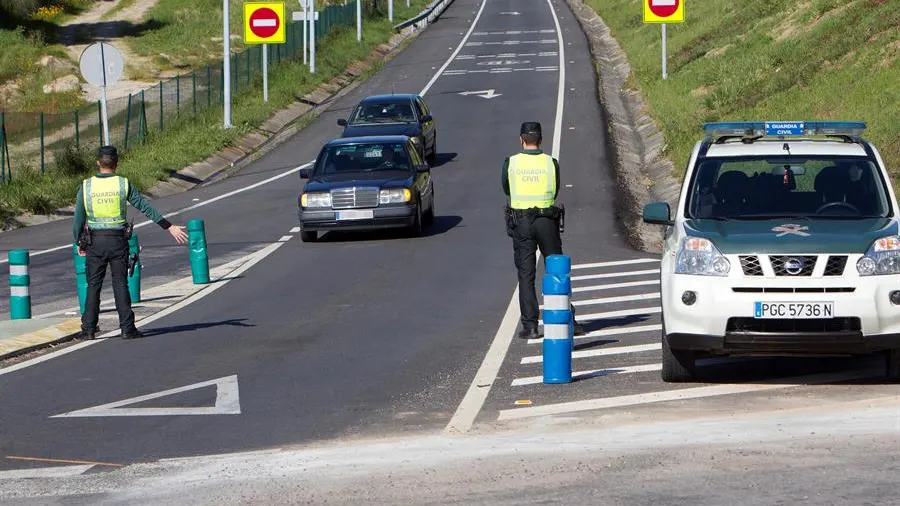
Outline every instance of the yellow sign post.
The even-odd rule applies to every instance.
[[[685,17],[684,0],[642,0],[643,6],[643,22],[646,24],[661,24],[662,38],[662,78],[665,80],[667,76],[666,61],[666,29],[667,23],[684,23]]]

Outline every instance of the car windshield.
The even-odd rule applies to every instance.
[[[412,171],[412,164],[402,143],[361,143],[335,146],[326,148],[317,162],[315,173],[319,175],[326,174],[343,174],[361,172],[386,171]]]
[[[411,104],[408,102],[371,102],[360,104],[353,113],[350,120],[349,124],[374,123],[399,122],[414,122],[416,119]]]
[[[877,165],[865,157],[807,156],[757,157],[704,158],[695,172],[688,198],[687,213],[689,218],[728,219],[742,220],[796,217],[843,219],[855,219],[890,216],[891,211],[885,184]]]

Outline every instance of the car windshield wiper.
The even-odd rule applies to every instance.
[[[806,215],[796,215],[774,214],[762,214],[760,215],[743,215],[730,217],[731,219],[736,220],[760,220],[783,219],[807,220],[811,218]]]

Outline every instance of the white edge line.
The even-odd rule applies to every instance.
[[[553,156],[559,160],[561,137],[560,132],[562,127],[563,111],[564,105],[565,66],[564,47],[561,27],[556,13],[551,0],[547,0],[547,5],[549,6],[554,22],[556,28],[559,51],[559,75],[556,116],[554,126],[554,135],[552,148]]]
[[[468,390],[453,416],[444,430],[444,434],[465,433],[471,428],[487,397],[491,386],[497,377],[518,325],[518,286],[511,297],[508,307],[490,347]],[[558,87],[556,125],[554,129],[551,155],[557,159],[559,155],[563,102],[564,67],[561,73]],[[427,91],[453,59],[474,29],[488,0],[484,0],[467,34],[462,40],[460,44],[444,65],[421,92],[422,96]],[[556,14],[552,7],[551,0],[547,0],[556,25],[560,48],[562,48],[562,34]],[[539,250],[536,254],[536,266],[541,256]],[[562,55],[559,61],[564,62]]]
[[[226,198],[251,190],[282,178],[299,171],[313,164],[314,160],[307,163],[274,176],[245,187],[240,188],[182,209],[171,212],[163,215],[164,218],[169,218],[213,203]],[[30,253],[31,257],[54,252],[73,247],[69,244],[60,246]],[[148,220],[135,224],[134,228],[145,226],[154,223]],[[0,259],[0,264],[8,263],[8,259]]]
[[[420,92],[420,96],[424,96],[434,83],[438,80],[445,69],[449,66],[471,35],[486,5],[487,0],[482,0],[482,4],[471,25],[468,31],[464,36],[457,47],[445,62],[441,68],[435,73],[431,79]]]
[[[277,242],[265,247],[260,250],[249,255],[250,259],[225,275],[219,281],[201,289],[192,295],[169,307],[136,322],[136,326],[140,327],[166,316],[206,296],[235,279],[237,275],[241,274],[286,243]],[[48,354],[4,368],[0,369],[0,376],[17,371],[66,354],[106,341],[105,337],[110,337],[121,334],[119,329],[105,334],[94,340],[82,342]]]
[[[787,378],[792,383],[787,383],[783,380],[774,380],[768,382],[732,385],[717,385],[613,397],[593,399],[515,409],[500,410],[497,421],[531,417],[619,407],[639,405],[660,402],[694,399],[724,395],[730,395],[768,390],[792,388],[836,381],[846,381],[871,377],[871,371],[857,370],[839,373],[829,373]]]
[[[294,236],[291,235],[284,235],[286,236],[282,236],[279,240],[279,242],[285,242],[289,240]]]

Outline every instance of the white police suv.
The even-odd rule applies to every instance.
[[[888,379],[900,380],[900,231],[898,227],[898,204],[878,149],[860,136],[867,126],[862,122],[748,122],[704,124],[705,139],[695,144],[674,215],[666,202],[653,202],[643,208],[643,222],[665,225],[661,272],[663,381],[691,381],[695,375],[695,360],[702,355],[820,355],[884,354]]]

